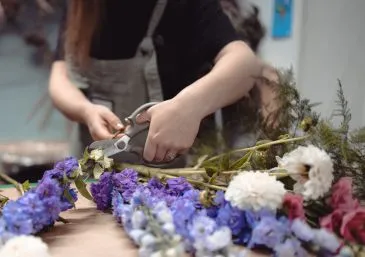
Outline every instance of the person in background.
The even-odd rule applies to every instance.
[[[229,19],[223,12],[219,0],[181,0],[177,1],[159,0],[70,0],[60,30],[57,55],[51,71],[49,87],[49,92],[54,104],[67,118],[80,123],[80,135],[83,146],[87,146],[91,141],[112,138],[114,130],[123,130],[119,117],[125,117],[142,104],[151,101],[162,101],[147,111],[145,119],[150,121],[150,127],[144,149],[144,158],[148,161],[158,161],[171,160],[191,147],[196,137],[203,119],[223,107],[233,103],[249,92],[262,70],[261,62],[247,44],[239,38]]]

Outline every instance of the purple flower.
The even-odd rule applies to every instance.
[[[263,217],[255,227],[252,232],[251,239],[249,243],[249,247],[252,247],[256,245],[265,246],[273,250],[275,246],[283,242],[286,236],[289,235],[289,227],[286,221],[280,221],[273,217],[266,216],[268,217]]]
[[[129,202],[133,194],[137,188],[138,186],[138,174],[135,170],[131,169],[126,169],[122,171],[123,172],[113,174],[112,179],[114,188],[119,191],[122,195],[124,200],[127,202]]]
[[[184,194],[187,191],[193,189],[192,185],[189,183],[187,181],[184,177],[179,177],[177,178],[168,179],[167,182],[167,192],[172,195],[180,196]]]
[[[200,202],[200,191],[195,189],[192,189],[187,191],[183,194],[182,198],[192,201],[194,204],[196,209],[200,209],[202,208],[202,204]]]
[[[188,240],[190,238],[188,226],[187,226],[192,220],[196,211],[194,204],[194,203],[186,199],[180,198],[179,198],[172,204],[170,208],[172,212],[174,222],[176,230],[176,232]]]
[[[79,164],[77,159],[73,157],[68,157],[63,160],[56,163],[54,169],[59,171],[63,174],[70,178],[74,177],[73,171],[74,172],[79,166]]]
[[[91,184],[91,193],[96,204],[98,210],[102,210],[103,211],[108,209],[111,207],[112,195],[113,186],[112,181],[112,173],[110,172],[104,172],[100,177],[98,182],[96,183]]]
[[[2,212],[3,218],[6,223],[6,227],[8,231],[16,235],[28,235],[33,233],[34,232],[33,228],[33,224],[32,221],[29,216],[24,210],[24,208],[20,203],[15,201],[11,201],[6,204],[3,208]]]
[[[219,207],[225,204],[227,201],[225,200],[224,191],[217,191],[215,196],[214,203],[215,205]]]
[[[151,178],[148,182],[146,187],[149,189],[153,190],[154,189],[162,189],[164,188],[164,184],[156,177],[152,177],[154,178]]]
[[[50,178],[52,177],[45,176],[43,179],[34,190],[39,196],[42,199],[50,197],[56,197],[60,198],[63,192],[63,191],[58,182],[57,181],[57,180]]]

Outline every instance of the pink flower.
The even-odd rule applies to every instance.
[[[342,177],[332,188],[332,194],[329,203],[332,208],[336,210],[337,209],[345,210],[346,211],[350,211],[355,209],[359,207],[359,203],[358,200],[353,198],[352,189],[352,179],[348,177]]]
[[[297,218],[302,219],[306,218],[305,217],[303,205],[303,197],[300,195],[292,194],[288,193],[284,196],[283,203],[283,208],[287,211],[289,220],[293,220]]]
[[[359,208],[357,209],[352,211],[346,214],[343,218],[342,225],[340,230],[340,234],[347,240],[355,242],[361,244],[365,244],[365,208]]]
[[[345,211],[341,210],[335,210],[330,214],[324,217],[320,220],[320,226],[332,232],[339,232],[340,229],[342,224],[342,220],[345,214]]]

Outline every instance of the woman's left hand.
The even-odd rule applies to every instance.
[[[160,103],[150,108],[138,121],[142,122],[146,120],[150,120],[150,125],[147,140],[144,149],[144,159],[149,162],[154,161],[160,162],[163,161],[170,161],[180,154],[183,153],[190,148],[193,144],[197,135],[202,118],[198,113],[194,104],[185,104],[176,99],[172,99]]]

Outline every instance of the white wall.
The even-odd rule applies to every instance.
[[[352,123],[353,127],[365,125],[365,84],[365,53],[364,49],[365,43],[365,17],[364,13],[365,7],[365,0],[307,0],[303,7],[304,13],[300,59],[300,64],[299,83],[302,93],[314,101],[319,101],[323,103],[318,110],[324,115],[330,115],[335,106],[334,102],[336,99],[337,81],[338,77],[342,82],[351,110],[353,118]]]
[[[271,32],[274,10],[274,0],[240,0],[241,7],[244,9],[246,5],[252,3],[259,7],[260,11],[260,17],[261,21],[267,29],[266,36],[261,45],[260,54],[264,60],[276,67],[285,68],[289,68],[292,66],[296,74],[299,69],[299,57],[301,38],[302,15],[303,5],[303,0],[293,0],[293,16],[292,33],[291,37],[283,39],[273,39],[271,36]]]

